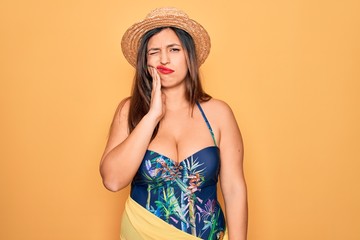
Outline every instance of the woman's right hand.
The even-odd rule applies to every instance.
[[[163,92],[162,94],[161,87],[161,81],[160,76],[157,71],[155,67],[149,66],[148,65],[148,69],[152,77],[152,88],[151,97],[150,108],[148,114],[149,116],[154,117],[158,122],[162,119],[165,114],[165,96]]]

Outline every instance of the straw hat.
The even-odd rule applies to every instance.
[[[136,66],[137,53],[142,36],[148,31],[160,27],[175,27],[183,30],[190,34],[195,43],[196,52],[199,66],[204,63],[209,54],[211,45],[209,36],[206,30],[197,22],[189,18],[186,13],[178,9],[170,7],[158,8],[150,12],[145,19],[131,26],[124,34],[122,40],[121,45],[123,53],[128,62],[134,67]]]

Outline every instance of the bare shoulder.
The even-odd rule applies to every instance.
[[[117,143],[121,142],[122,141],[127,137],[128,133],[128,118],[130,106],[130,98],[128,97],[120,101],[115,112],[111,126],[110,131],[109,141],[111,141],[111,142],[115,139]]]
[[[238,133],[238,140],[241,139],[239,130],[236,119],[230,106],[225,102],[221,100],[216,99],[212,99],[208,101],[203,103],[202,104],[203,108],[214,131],[216,139],[217,139],[220,147],[228,146],[227,142],[236,141],[234,140],[229,141],[229,136],[234,136],[234,133]]]
[[[207,115],[212,118],[216,121],[220,120],[222,121],[226,120],[223,118],[230,118],[232,119],[234,117],[233,112],[230,106],[225,102],[221,100],[212,98],[209,101],[202,103],[202,106],[204,106],[204,109]]]
[[[126,118],[126,120],[129,113],[130,105],[130,97],[127,97],[120,101],[120,102],[117,107],[115,114],[114,119],[118,118],[123,119],[121,118]]]

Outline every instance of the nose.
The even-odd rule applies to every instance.
[[[170,61],[167,51],[162,51],[161,54],[160,58],[160,62],[162,65],[166,65],[166,64],[170,63]]]

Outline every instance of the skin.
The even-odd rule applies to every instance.
[[[147,148],[161,153],[176,162],[180,162],[202,148],[214,145],[212,138],[199,110],[195,107],[192,116],[190,107],[185,97],[185,78],[187,71],[186,54],[179,39],[171,29],[164,29],[149,40],[148,49],[148,69],[153,78],[150,109],[130,135],[128,132],[127,119],[129,108],[129,100],[122,102],[117,109],[112,123],[109,138],[100,165],[100,170],[105,187],[111,191],[118,191],[130,184],[140,165]],[[247,228],[247,205],[246,186],[243,171],[243,145],[240,131],[230,107],[220,100],[212,99],[201,104],[213,129],[220,152],[221,160],[220,183],[225,203],[226,218],[230,240],[246,240]],[[156,67],[161,65],[174,70],[174,72],[166,75],[158,72]],[[158,122],[161,122],[157,136],[151,141],[152,133]]]

